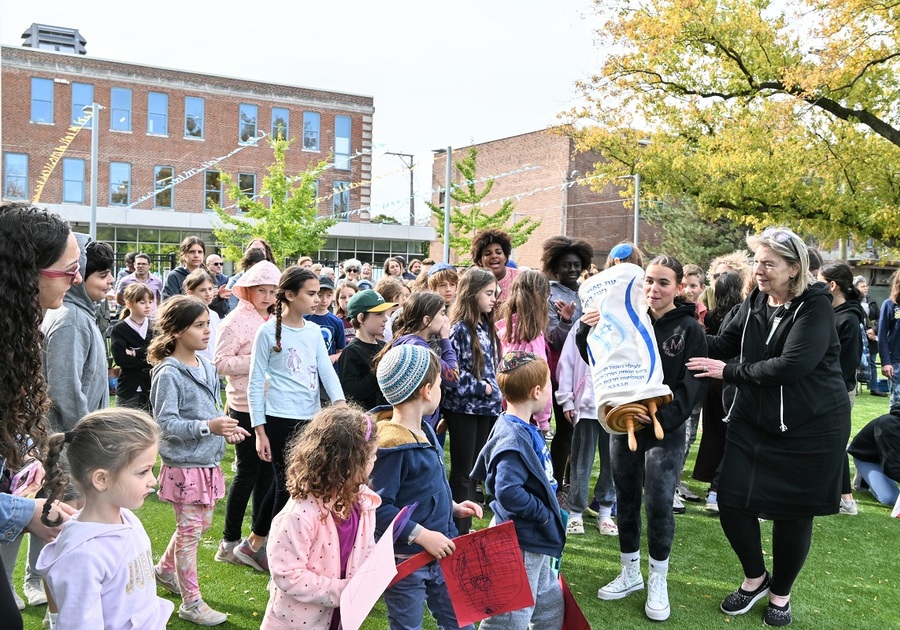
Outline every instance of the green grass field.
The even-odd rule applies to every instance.
[[[842,630],[900,627],[900,590],[898,541],[900,537],[900,520],[889,518],[889,511],[867,494],[859,494],[860,515],[817,518],[811,554],[792,594],[795,628],[838,628]],[[687,514],[676,516],[677,530],[670,562],[669,591],[672,615],[666,626],[674,629],[699,630],[710,628],[754,628],[762,625],[763,603],[743,617],[729,618],[718,611],[719,602],[739,584],[742,578],[739,564],[724,537],[715,516],[706,512],[701,504],[687,504]],[[634,627],[649,623],[643,612],[644,596],[641,592],[616,602],[602,602],[595,597],[597,589],[615,576],[620,568],[617,538],[601,537],[588,517],[585,535],[569,538],[564,555],[562,571],[593,628]],[[229,621],[220,628],[258,629],[267,599],[267,577],[250,569],[214,562],[213,557],[221,535],[225,501],[218,503],[213,528],[204,536],[199,559],[200,582],[205,600],[214,608],[231,613]],[[152,496],[138,513],[151,538],[156,556],[162,552],[175,526],[172,508]],[[887,398],[870,397],[864,390],[853,412],[853,433],[873,418],[887,411]],[[377,606],[363,627],[368,630],[388,628],[382,603]],[[24,610],[25,628],[39,630],[44,613],[44,606]],[[686,468],[689,485],[697,494],[705,495],[706,485],[689,480],[699,435]],[[173,616],[168,628],[185,629],[197,627]],[[16,569],[16,583],[21,594],[24,550]],[[222,467],[230,477],[231,448]],[[425,629],[437,627],[426,614]],[[772,525],[763,523],[763,532],[770,537]],[[646,549],[642,559],[646,577]]]

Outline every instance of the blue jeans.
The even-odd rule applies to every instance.
[[[892,407],[895,405],[900,404],[900,363],[893,363],[893,376],[889,383],[890,393],[890,406]]]
[[[882,465],[878,463],[866,462],[854,457],[854,464],[856,469],[869,486],[872,495],[881,503],[889,507],[893,507],[900,493],[900,489],[895,481],[886,475],[883,471]]]
[[[421,630],[423,622],[425,602],[441,630],[455,630],[459,627],[439,562],[434,561],[418,570],[385,591],[384,596],[390,630]],[[464,630],[474,630],[474,625],[464,626]],[[398,564],[406,560],[406,558],[396,558]]]

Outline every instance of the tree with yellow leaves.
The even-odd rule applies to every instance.
[[[655,198],[690,197],[707,219],[725,219],[754,228],[782,223],[824,239],[852,237],[892,240],[900,237],[900,46],[900,3],[869,0],[789,0],[777,3],[766,0],[627,0],[614,4],[597,0],[602,46],[610,51],[597,75],[582,84],[589,105],[572,113],[571,132],[580,148],[597,150],[612,162],[602,169],[612,177],[640,172],[645,193]]]

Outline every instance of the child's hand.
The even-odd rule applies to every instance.
[[[272,460],[270,443],[265,431],[264,425],[255,427],[256,441],[256,448],[258,456],[262,461],[271,462]]]
[[[228,416],[221,416],[208,421],[209,427],[211,433],[226,437],[230,436],[235,430],[239,428],[237,420]]]
[[[450,339],[451,327],[449,316],[444,321],[444,322],[439,332],[441,339]]]
[[[460,503],[454,503],[452,513],[455,518],[465,518],[475,516],[479,518],[483,518],[483,511],[480,505],[472,501],[467,501]]]
[[[447,430],[447,423],[445,419],[441,418],[438,423],[435,429],[435,433],[439,435],[445,433]]]
[[[432,530],[424,529],[415,539],[414,542],[420,545],[430,554],[439,560],[451,556],[455,549],[455,545],[452,540],[440,533]]]
[[[226,437],[226,442],[230,444],[237,444],[243,442],[245,438],[250,436],[250,433],[241,427],[237,427],[237,429],[231,434]]]
[[[564,411],[564,416],[567,421],[571,424],[574,424],[575,416],[575,411],[573,410],[567,410],[569,411]]]
[[[485,382],[485,395],[489,396],[492,394],[493,390],[490,383],[489,382]]]

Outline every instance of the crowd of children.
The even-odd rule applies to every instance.
[[[671,616],[667,585],[681,474],[699,414],[718,425],[704,434],[695,477],[711,483],[707,507],[713,509],[729,394],[720,385],[707,397],[705,381],[686,368],[687,360],[707,355],[705,328],[714,334],[746,293],[746,270],[715,260],[709,275],[670,256],[656,256],[645,268],[643,291],[672,401],[657,412],[665,438],[641,430],[633,451],[624,435],[609,435],[596,406],[585,341],[600,314],[582,310],[577,288],[594,255],[589,243],[555,236],[544,243],[543,271],[520,269],[499,279],[494,265],[458,269],[444,262],[427,266],[409,283],[391,260],[373,289],[358,260],[349,260],[338,282],[296,264],[282,271],[260,253],[233,284],[233,309],[221,320],[209,306],[217,284],[202,265],[186,266],[176,279],[183,294],[169,296],[156,311],[154,294],[139,282],[125,288],[122,317],[111,333],[112,354],[120,369],[117,405],[60,423],[48,446],[46,488],[51,498],[68,497],[67,474],[80,490],[80,512],[42,552],[34,568],[48,584],[54,628],[164,628],[174,605],[145,586],[155,584],[181,598],[178,617],[205,627],[226,622],[228,615],[209,606],[202,597],[196,561],[201,537],[212,525],[215,502],[228,496],[225,520],[214,560],[248,566],[271,575],[262,628],[340,628],[340,594],[402,507],[417,504],[411,518],[395,534],[394,552],[398,564],[424,550],[435,559],[387,589],[383,596],[391,629],[421,628],[426,607],[440,628],[460,628],[439,562],[455,552],[455,537],[468,533],[489,506],[493,524],[513,521],[535,605],[485,619],[481,628],[561,629],[565,601],[557,574],[567,535],[584,535],[585,514],[595,516],[599,534],[618,538],[622,572],[597,592],[601,600],[617,600],[645,588],[641,565],[642,506],[646,522],[649,564],[645,614],[658,622]],[[860,354],[866,320],[846,268],[831,265],[820,272],[845,319],[848,390],[855,392],[855,360]],[[157,561],[135,511],[155,488],[157,455],[160,459],[158,498],[173,505],[176,529]],[[624,242],[612,249],[606,266],[626,262],[644,265],[637,247]],[[228,443],[235,448],[234,476],[228,488],[220,465]],[[241,524],[252,496],[252,526],[244,538]],[[495,259],[506,250],[502,239],[487,242]],[[591,494],[592,469],[599,449],[601,472]],[[852,500],[847,466],[842,511]],[[449,437],[449,466],[445,466],[444,442]],[[106,407],[101,400],[84,411]],[[226,405],[219,393],[224,378]]]

